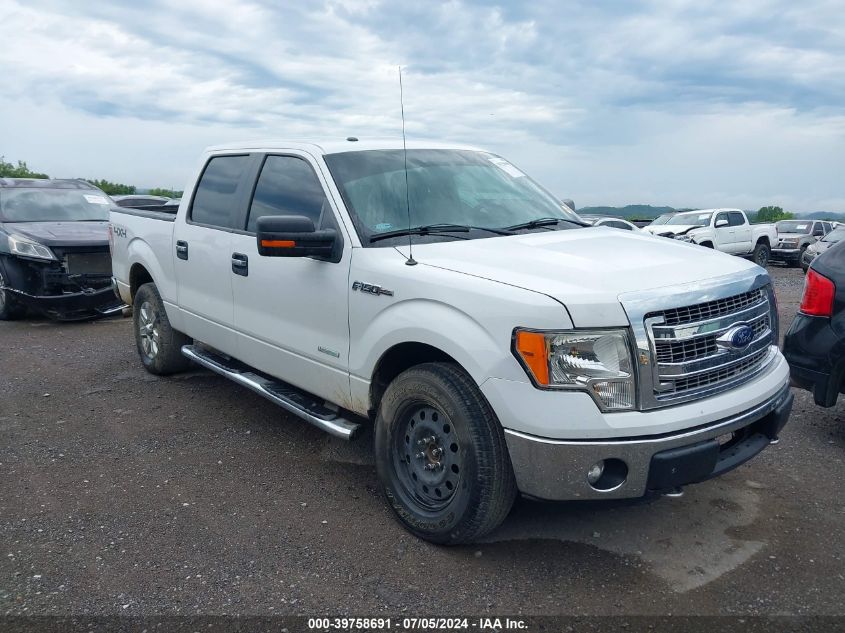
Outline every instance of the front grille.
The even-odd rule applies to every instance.
[[[718,351],[716,340],[720,334],[712,334],[684,341],[670,341],[656,340],[655,345],[656,354],[658,363],[680,363],[694,360],[714,354]],[[752,325],[754,332],[754,340],[765,333],[771,327],[768,314],[756,320]]]
[[[646,317],[662,316],[666,325],[676,325],[687,324],[716,318],[738,312],[766,300],[766,293],[764,288],[755,290],[727,298],[711,301],[704,303],[650,313]]]
[[[103,275],[112,275],[111,258],[109,252],[95,252],[93,253],[67,253],[65,256],[66,267],[68,274]]]
[[[755,373],[769,357],[773,339],[772,316],[767,287],[697,304],[649,312],[644,318],[655,361],[655,375],[654,398],[659,402],[704,397],[732,387]],[[754,332],[752,343],[744,349],[736,349],[718,339],[733,328],[742,324],[750,325]]]
[[[672,392],[674,393],[683,392],[711,386],[737,377],[747,372],[756,368],[767,356],[769,352],[767,347],[731,366],[697,375],[689,378],[675,380]]]

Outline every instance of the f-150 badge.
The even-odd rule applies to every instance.
[[[378,296],[379,295],[393,296],[393,291],[384,288],[379,285],[371,284],[358,281],[354,281],[352,285],[352,290],[370,294]]]

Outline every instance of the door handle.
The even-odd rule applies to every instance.
[[[231,262],[232,272],[241,276],[248,276],[248,256],[241,253],[233,253],[231,257]]]
[[[176,250],[177,258],[184,260],[188,260],[188,242],[181,240],[176,241]]]

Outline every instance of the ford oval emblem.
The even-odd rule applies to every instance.
[[[754,330],[750,325],[744,324],[740,324],[732,327],[720,337],[717,341],[721,346],[741,350],[747,348],[753,340],[754,336]]]

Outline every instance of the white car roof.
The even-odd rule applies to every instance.
[[[344,152],[395,149],[403,149],[403,143],[401,137],[388,139],[370,139],[364,138],[354,141],[345,139],[313,140],[298,140],[266,139],[229,143],[207,147],[206,152],[213,152],[245,150],[270,151],[297,149],[320,155],[325,155]],[[454,149],[483,151],[476,147],[448,142],[415,139],[407,141],[407,149]]]

